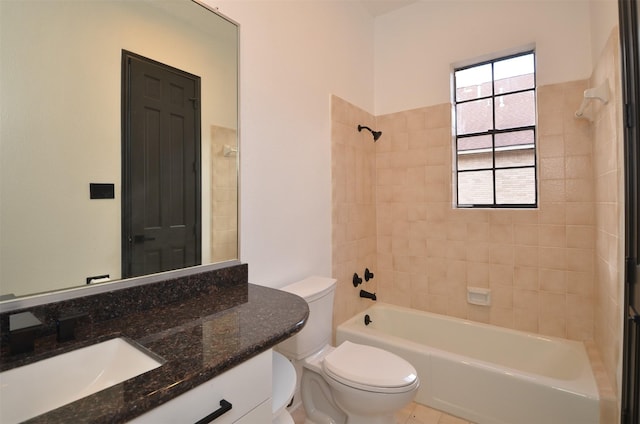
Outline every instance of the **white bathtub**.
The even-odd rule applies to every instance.
[[[378,303],[339,326],[336,333],[337,345],[345,340],[381,347],[406,359],[417,369],[421,384],[415,401],[480,424],[599,424],[599,399],[597,387],[583,343],[532,334],[381,303]],[[368,314],[372,322],[366,327],[363,318]]]

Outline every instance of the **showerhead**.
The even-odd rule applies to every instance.
[[[366,126],[358,125],[358,130],[359,132],[363,129],[369,130],[372,133],[374,141],[375,142],[381,137],[382,133],[381,131],[375,131],[370,128]]]

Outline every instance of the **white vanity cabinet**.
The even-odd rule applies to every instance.
[[[138,424],[173,424],[177,423],[192,424],[228,424],[232,423],[251,424],[271,423],[272,360],[272,350],[268,350],[225,372],[205,383],[157,407],[134,419],[129,423]],[[225,412],[224,406],[229,404],[232,408]],[[217,410],[219,417],[210,416]]]
[[[235,422],[235,424],[267,424],[272,422],[272,407],[270,401],[267,401],[262,404]]]

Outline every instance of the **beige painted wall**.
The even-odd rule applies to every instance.
[[[347,1],[231,0],[212,1],[225,14],[240,23],[241,29],[241,200],[241,259],[249,264],[249,278],[252,283],[278,287],[300,280],[310,275],[330,276],[332,272],[331,135],[331,93],[336,93],[367,110],[373,110],[373,41],[374,20],[358,2]]]
[[[450,66],[472,63],[492,55],[513,52],[535,44],[538,64],[537,82],[540,86],[589,78],[592,69],[590,5],[589,1],[559,0],[555,1],[508,0],[482,1],[437,0],[433,1],[420,1],[376,19],[375,46],[375,116],[450,102]]]

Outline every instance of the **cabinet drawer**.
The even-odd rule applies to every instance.
[[[270,423],[272,420],[272,410],[270,401],[265,401],[259,406],[238,420],[233,424],[261,424]]]
[[[169,424],[182,423],[187,424],[196,423],[220,408],[222,399],[231,404],[231,409],[221,415],[210,423],[215,424],[224,424],[233,423],[270,398],[272,385],[272,351],[269,350],[229,370],[207,382],[181,395],[138,417],[130,422],[136,424]]]

